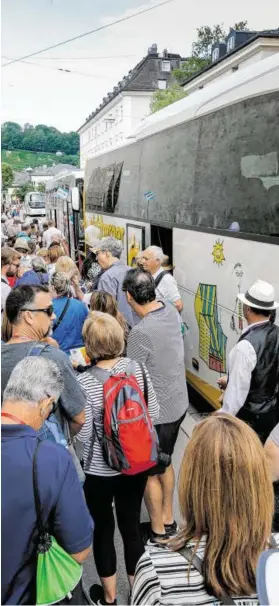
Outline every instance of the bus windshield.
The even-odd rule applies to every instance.
[[[45,206],[45,196],[41,194],[37,193],[35,193],[30,195],[30,199],[28,203],[29,207],[32,208],[44,208]]]

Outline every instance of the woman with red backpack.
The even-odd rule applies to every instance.
[[[87,398],[85,423],[77,438],[84,443],[83,459],[86,478],[84,488],[87,505],[95,523],[94,538],[94,557],[97,569],[102,585],[93,585],[90,590],[90,597],[93,604],[116,604],[116,554],[114,544],[114,533],[115,525],[112,505],[114,500],[117,521],[124,545],[124,554],[127,573],[131,588],[137,562],[144,552],[144,547],[140,531],[140,511],[147,478],[147,470],[156,465],[158,453],[157,435],[152,422],[159,415],[159,407],[152,383],[145,367],[122,356],[124,348],[124,331],[115,318],[105,313],[93,312],[84,323],[83,336],[87,354],[96,364],[77,378],[85,390]]]

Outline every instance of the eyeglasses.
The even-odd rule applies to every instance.
[[[47,314],[50,318],[53,314],[54,313],[54,309],[53,305],[52,305],[47,308],[36,309],[26,308],[22,308],[22,311],[38,312],[42,312]]]

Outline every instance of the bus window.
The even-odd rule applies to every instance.
[[[114,212],[118,199],[119,189],[123,162],[119,164],[115,164],[102,168],[99,167],[94,170],[89,180],[87,191],[87,198],[86,205],[88,210],[101,210],[105,212]]]

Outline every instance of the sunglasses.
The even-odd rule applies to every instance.
[[[47,314],[50,318],[53,314],[54,313],[54,309],[53,305],[52,305],[47,308],[36,309],[26,308],[22,308],[22,311],[38,312],[42,312]]]

